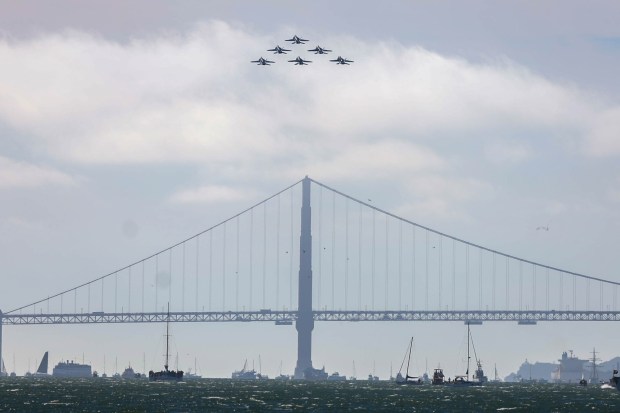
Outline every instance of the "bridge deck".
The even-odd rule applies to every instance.
[[[528,324],[545,321],[620,321],[620,311],[313,311],[313,317],[315,321],[359,322],[368,321],[461,321],[465,322],[510,321]],[[169,318],[170,322],[274,322],[278,324],[287,325],[297,320],[297,311],[281,311],[261,310],[263,311],[223,312],[176,312],[168,314],[164,312],[156,313],[106,313],[102,312],[53,314],[2,314],[2,325],[77,324],[124,323],[141,323],[164,322]]]

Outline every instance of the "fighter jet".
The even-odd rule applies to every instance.
[[[350,63],[354,62],[354,61],[343,58],[340,56],[339,55],[337,59],[329,60],[332,62],[336,62],[336,64],[347,65]]]
[[[302,59],[301,57],[297,57],[297,58],[293,60],[289,60],[289,62],[295,62],[295,65],[307,65],[307,63],[311,63],[312,61]]]
[[[317,45],[314,49],[310,49],[307,51],[314,52],[316,53],[314,54],[326,54],[332,51],[333,50],[327,49],[325,49]]]
[[[273,51],[275,55],[276,54],[287,54],[285,53],[292,50],[281,48],[278,44],[276,47],[272,49],[268,49],[267,51]]]
[[[265,59],[261,57],[259,59],[255,61],[251,61],[251,63],[256,63],[259,65],[269,65],[276,62],[272,61],[270,61]]]
[[[284,41],[289,41],[293,43],[291,44],[304,44],[309,40],[300,38],[296,35],[294,35],[291,39],[287,39]]]

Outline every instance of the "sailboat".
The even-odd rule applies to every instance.
[[[473,381],[469,380],[469,376],[470,352],[470,340],[473,346],[473,341],[471,337],[470,326],[468,322],[467,327],[467,369],[465,375],[457,375],[454,380],[450,384],[454,386],[466,387],[475,386],[481,386],[482,382],[478,380]],[[477,361],[478,366],[480,366],[478,359]],[[475,347],[474,350],[475,353]]]
[[[396,377],[396,384],[421,385],[424,383],[420,377],[414,376],[409,376],[409,369],[413,340],[412,336],[410,342],[407,352],[405,354],[406,358],[408,352],[406,374],[404,378],[401,373],[404,363],[405,359],[404,358],[399,371]]]
[[[41,377],[48,377],[48,351],[46,351],[37,370],[34,374],[34,376]]]
[[[183,378],[183,371],[179,371],[169,370],[169,336],[170,338],[169,329],[169,318],[170,320],[169,303],[168,308],[166,326],[166,349],[164,370],[157,372],[149,371],[149,381],[181,381]]]

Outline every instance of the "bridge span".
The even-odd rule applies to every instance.
[[[620,321],[618,302],[618,282],[595,276],[583,274],[522,258],[449,235],[380,209],[369,199],[365,202],[306,177],[298,182],[241,212],[197,234],[149,256],[92,280],[0,314],[0,357],[2,353],[2,326],[70,324],[133,323],[271,322],[280,325],[295,325],[298,339],[298,358],[294,376],[300,379],[311,366],[312,333],[315,322],[434,322],[443,321],[476,324],[499,321],[530,325],[542,322],[577,321]],[[170,303],[170,314],[161,310],[164,303]]]

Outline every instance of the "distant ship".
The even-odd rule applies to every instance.
[[[131,365],[128,366],[120,376],[123,379],[139,379],[143,376],[139,373],[135,373],[135,372],[131,366]]]
[[[183,380],[183,371],[179,371],[169,370],[169,336],[170,338],[169,329],[169,318],[170,320],[169,303],[168,308],[166,326],[166,350],[164,370],[157,372],[149,371],[149,381],[179,381]]]
[[[202,379],[202,376],[196,373],[198,372],[197,367],[197,360],[195,357],[194,369],[193,371],[190,369],[189,368],[186,374],[184,374],[184,379],[187,380],[193,380]]]
[[[379,381],[379,377],[375,375],[371,374],[370,375],[369,373],[367,381],[368,380],[369,381]]]
[[[404,364],[404,358],[399,371],[397,374],[395,381],[399,384],[416,385],[422,385],[424,382],[420,377],[416,376],[409,376],[409,368],[412,349],[413,342],[413,338],[412,336],[407,350],[404,356],[407,357],[407,363],[406,374],[403,378],[401,371]]]
[[[6,372],[5,363],[4,365],[4,361],[2,358],[0,365],[0,377],[8,377],[8,373]]]
[[[249,370],[247,368],[247,358],[245,361],[242,369],[238,371],[233,372],[231,376],[232,379],[237,380],[256,380],[261,378],[261,375],[254,370],[255,369]]]
[[[327,377],[327,380],[330,381],[346,381],[346,376],[342,376],[337,372],[335,372],[333,373]]]
[[[305,380],[316,381],[320,381],[327,380],[328,376],[328,372],[325,372],[325,366],[321,369],[317,369],[310,367],[304,371],[303,376]]]
[[[566,351],[562,353],[562,358],[559,360],[560,364],[555,371],[551,372],[551,377],[554,382],[565,383],[578,383],[581,379],[584,372],[582,367],[588,360],[582,360],[573,355],[572,350],[569,350],[570,356]]]
[[[64,362],[60,361],[55,367],[54,366],[52,375],[55,377],[68,378],[88,378],[92,377],[91,366],[86,364],[80,364],[73,361],[68,361]]]
[[[464,387],[479,386],[483,384],[480,380],[469,380],[469,374],[470,352],[470,341],[473,347],[473,339],[471,335],[470,326],[467,322],[467,369],[465,375],[459,375],[455,376],[454,380],[444,384],[460,387]],[[482,371],[480,363],[476,356],[477,363],[480,371],[485,378],[486,379]],[[475,347],[474,352],[475,354]]]
[[[481,361],[477,359],[476,364],[477,362],[477,368],[475,371],[474,376],[475,380],[479,381],[480,383],[484,383],[488,382],[488,377],[484,375],[484,372],[481,365]]]

